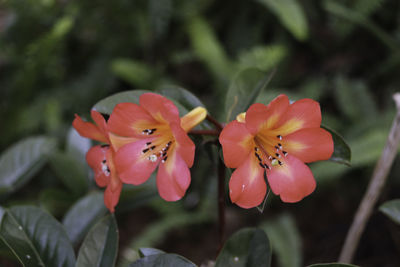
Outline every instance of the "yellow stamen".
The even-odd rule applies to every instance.
[[[181,119],[181,127],[187,132],[188,132],[193,128],[199,124],[205,119],[207,114],[207,110],[205,108],[201,107],[198,107],[192,110],[183,117]]]

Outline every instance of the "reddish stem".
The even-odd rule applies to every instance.
[[[222,131],[223,127],[223,125],[216,120],[216,119],[211,116],[207,114],[206,119],[207,120],[210,122],[216,127],[219,132]]]

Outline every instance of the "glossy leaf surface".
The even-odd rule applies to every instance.
[[[71,267],[75,265],[75,255],[72,246],[64,229],[60,223],[50,215],[37,207],[29,206],[16,206],[9,209],[0,209],[1,219],[0,234],[1,238],[13,252],[21,263],[26,267],[37,266]]]
[[[227,266],[236,267],[257,267],[262,266],[269,267],[271,260],[271,247],[267,236],[264,231],[256,228],[245,228],[233,234],[225,244],[216,261],[215,267],[223,267]]]
[[[97,223],[89,232],[85,238],[83,242],[79,251],[76,267],[84,267],[88,266],[99,267],[110,267],[115,266],[116,259],[118,251],[118,229],[116,221],[114,215],[109,215]]]

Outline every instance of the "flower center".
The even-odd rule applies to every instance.
[[[103,161],[102,159],[101,166],[102,172],[103,172],[105,176],[109,176],[110,174],[110,170],[107,164],[107,162],[105,158]]]
[[[159,158],[163,159],[160,162],[165,163],[168,157],[168,152],[173,144],[173,138],[171,134],[170,133],[166,133],[159,136],[153,140],[146,143],[145,147],[142,151],[142,153],[149,161],[154,162],[156,162]],[[146,129],[142,131],[142,134],[151,135],[158,130],[156,129],[158,128],[154,128],[150,129]]]
[[[262,135],[257,135],[254,139],[256,145],[254,148],[255,152],[253,153],[259,162],[260,167],[266,169],[270,169],[275,166],[282,166],[283,162],[280,159],[287,156],[288,154],[284,149],[282,143],[283,136],[279,135],[275,137]]]

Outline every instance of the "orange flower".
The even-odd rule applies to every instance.
[[[105,145],[98,145],[93,147],[87,152],[86,157],[89,166],[93,169],[95,176],[95,180],[98,186],[106,188],[104,195],[104,202],[107,208],[112,212],[114,212],[114,208],[118,202],[122,188],[122,183],[116,172],[114,163],[115,153],[112,147],[110,147],[109,135],[107,129],[107,125],[105,120],[99,112],[92,110],[91,112],[91,116],[95,123],[85,122],[76,114],[72,124],[73,126],[81,136],[89,138],[107,144]]]
[[[270,186],[274,194],[279,195],[283,202],[297,202],[313,192],[316,186],[315,180],[308,166],[304,164],[316,161],[329,159],[333,152],[334,147],[332,138],[330,133],[320,127],[321,121],[321,113],[319,103],[310,99],[303,99],[290,104],[288,97],[284,95],[280,95],[271,102],[268,106],[258,103],[252,105],[245,114],[240,114],[235,121],[230,122],[223,130],[219,139],[223,149],[224,160],[227,167],[236,168],[231,177],[229,184],[231,201],[244,208],[251,208],[261,204],[265,197],[267,188],[264,178],[265,171]]]
[[[124,183],[138,185],[144,183],[158,165],[157,186],[160,196],[167,201],[176,201],[183,197],[190,183],[191,178],[189,168],[193,165],[195,146],[192,140],[188,137],[187,132],[201,122],[206,117],[206,109],[199,107],[195,109],[182,118],[179,117],[178,109],[171,101],[160,95],[147,93],[140,96],[139,105],[131,103],[123,103],[117,104],[109,118],[108,124],[111,144],[116,152],[115,159],[115,164],[118,175]]]

